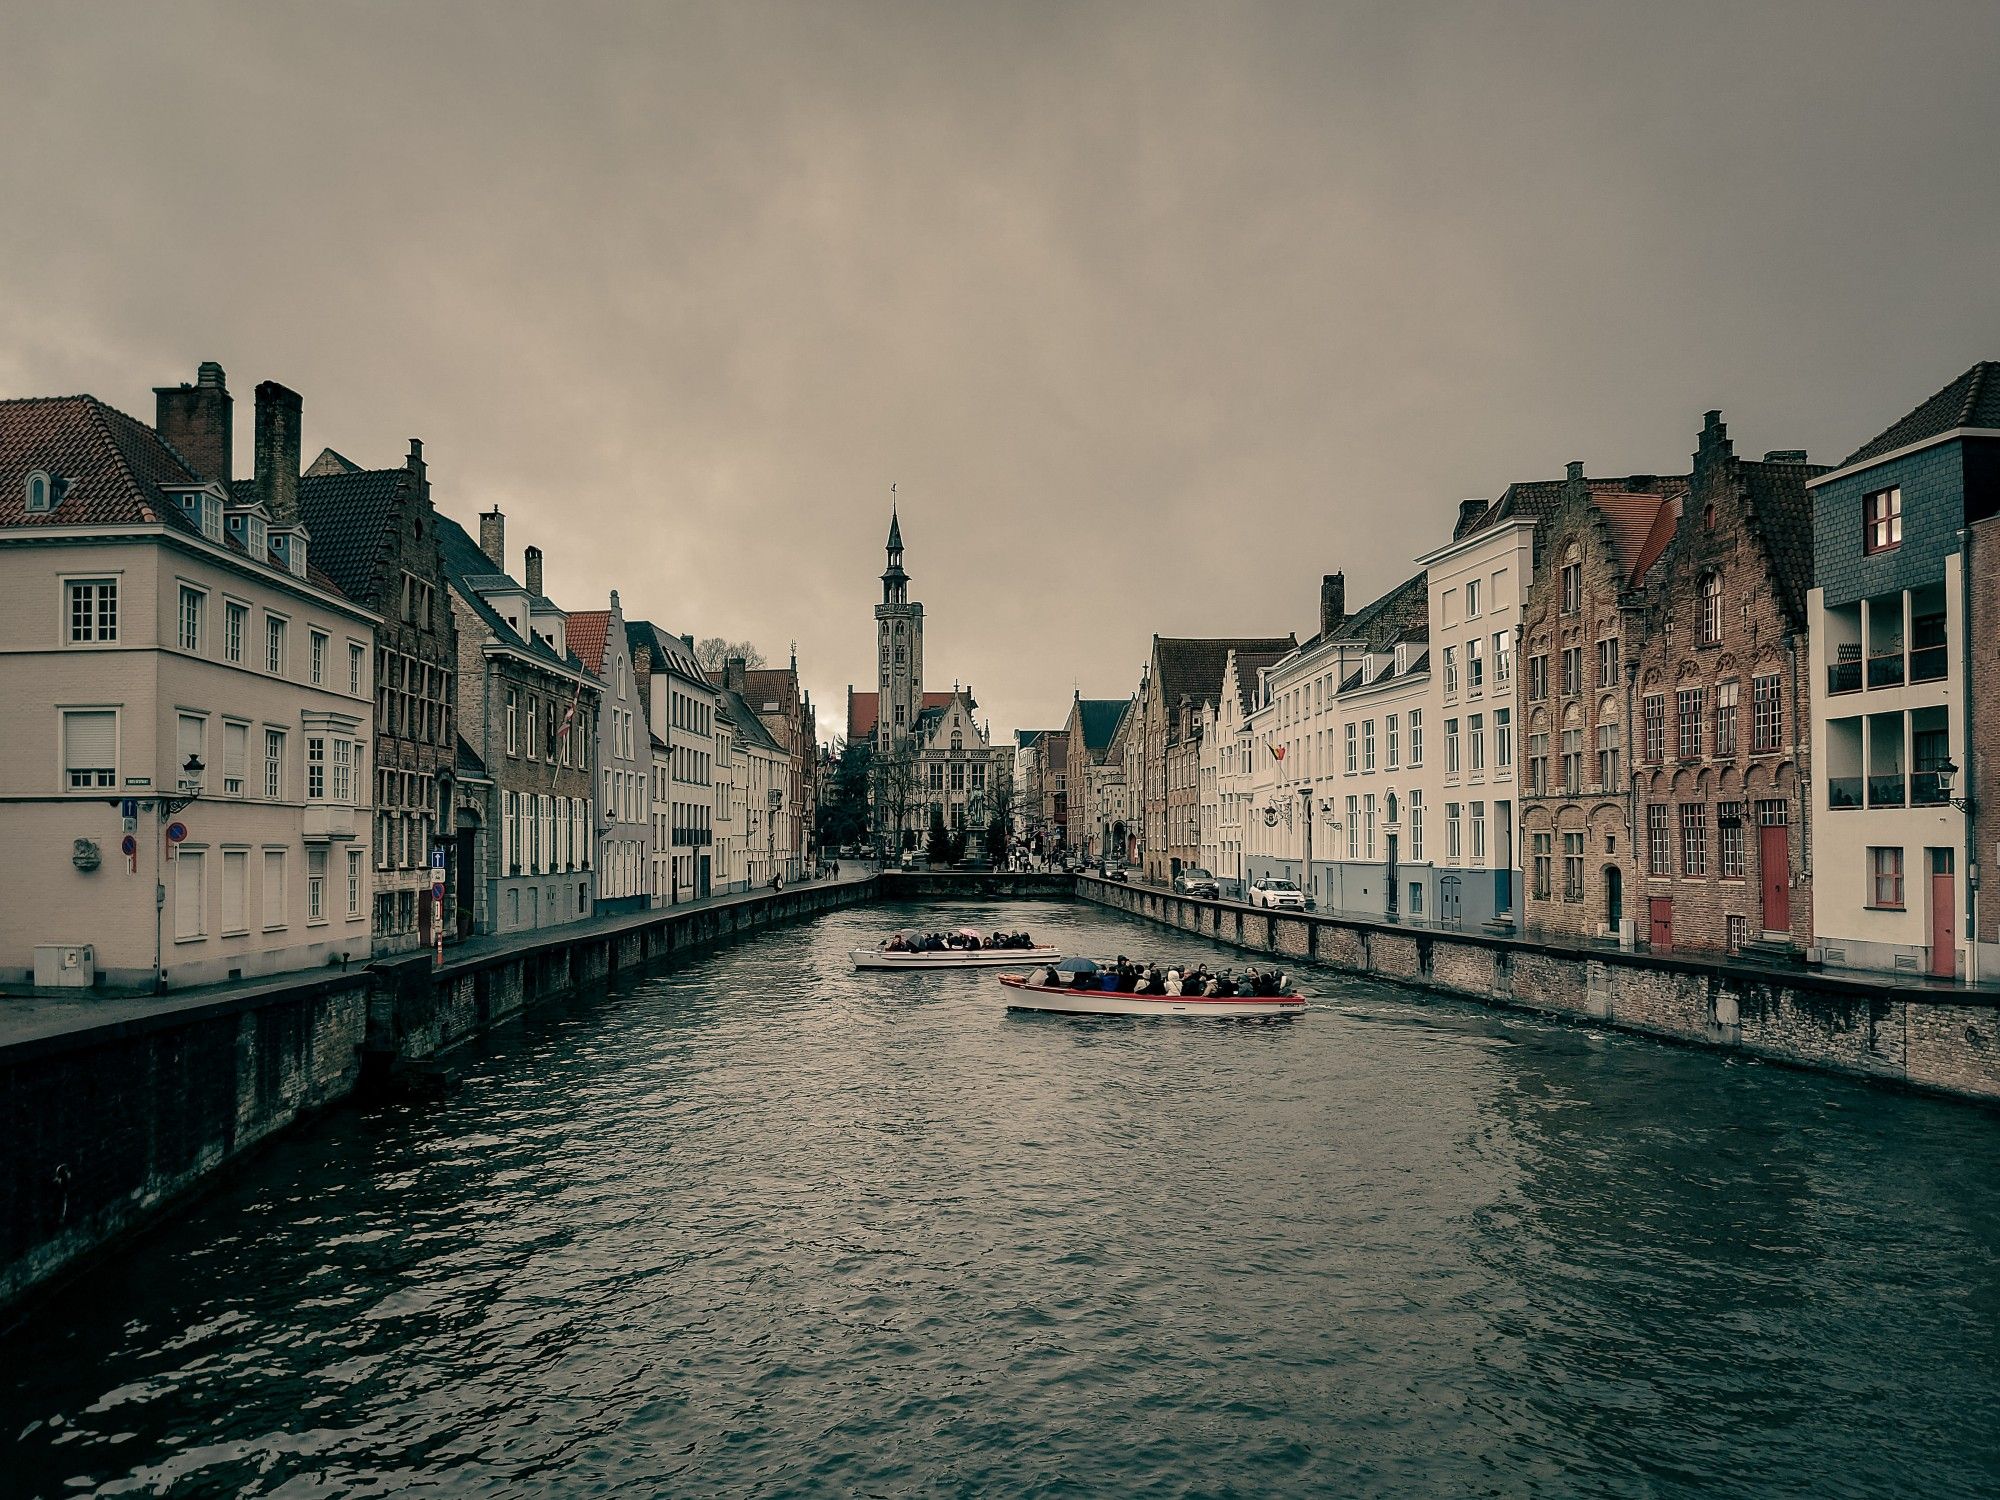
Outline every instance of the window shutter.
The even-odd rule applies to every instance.
[[[175,909],[175,937],[180,938],[197,937],[203,933],[204,879],[204,861],[201,853],[183,850],[174,861]]]
[[[240,782],[244,778],[247,755],[248,725],[226,724],[224,736],[224,760],[223,773],[226,780]]]
[[[240,930],[245,925],[247,868],[247,853],[231,851],[224,853],[222,865],[222,926],[224,931]]]
[[[64,750],[66,770],[111,768],[115,766],[116,740],[116,715],[113,710],[67,712],[64,717]]]

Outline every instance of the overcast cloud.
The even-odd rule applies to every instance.
[[[997,733],[1059,722],[1071,691],[1123,697],[1156,633],[1310,632],[1321,572],[1344,567],[1352,603],[1374,596],[1444,535],[1457,501],[1584,459],[1594,473],[1679,469],[1707,408],[1720,406],[1743,452],[1798,446],[1831,461],[1979,358],[1999,357],[2000,5],[1380,5],[56,5],[0,0],[0,396],[88,391],[150,417],[151,389],[219,359],[237,393],[245,462],[250,387],[274,377],[304,393],[306,441],[384,467],[423,436],[440,507],[463,522],[499,503],[513,548],[539,543],[558,604],[600,608],[608,591],[671,629],[755,640],[776,661],[794,638],[826,734],[843,728],[845,684],[873,688],[873,622],[891,482],[898,484],[914,594],[927,605],[930,686],[971,681]]]

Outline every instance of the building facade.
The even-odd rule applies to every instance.
[[[350,601],[314,562],[298,509],[297,395],[270,381],[261,386],[257,480],[231,487],[226,427],[187,459],[156,430],[90,397],[0,401],[1,676],[13,710],[4,784],[12,839],[0,890],[7,914],[0,972],[10,982],[72,987],[170,988],[368,959],[370,950],[369,759],[373,744],[373,613]],[[203,366],[201,402],[228,399],[220,367]],[[160,401],[169,429],[181,414],[178,392]]]
[[[420,440],[412,439],[402,466],[366,470],[330,448],[323,450],[299,481],[299,504],[319,562],[350,596],[379,616],[373,662],[375,698],[372,934],[376,954],[393,954],[433,945],[440,916],[449,941],[472,931],[473,899],[464,871],[478,868],[477,827],[457,837],[457,633],[441,559],[427,469]],[[444,912],[433,911],[432,858],[445,855],[446,887]]]
[[[1636,671],[1639,738],[1634,748],[1634,881],[1636,936],[1653,951],[1737,952],[1752,944],[1804,949],[1811,940],[1812,883],[1802,794],[1809,781],[1810,690],[1806,606],[1813,564],[1809,479],[1818,473],[1798,450],[1771,452],[1761,462],[1738,459],[1717,411],[1704,417],[1686,496],[1662,511],[1674,523],[1669,541],[1645,569],[1634,633],[1621,649]]]
[[[1635,816],[1629,757],[1664,751],[1664,719],[1633,726],[1639,709],[1637,644],[1643,627],[1639,590],[1648,566],[1663,551],[1674,522],[1673,502],[1686,493],[1687,476],[1591,480],[1574,461],[1565,479],[1513,485],[1499,503],[1504,513],[1536,516],[1535,562],[1522,613],[1515,719],[1521,731],[1520,824],[1526,867],[1522,909],[1530,932],[1563,938],[1634,941],[1629,893],[1636,868],[1632,834]]]
[[[667,747],[668,838],[670,851],[664,900],[669,905],[706,898],[715,892],[715,778],[718,696],[696,660],[692,635],[672,635],[647,621],[628,623],[628,637],[636,650],[644,647],[649,665],[651,730]]]
[[[599,786],[595,822],[596,912],[607,913],[645,909],[653,903],[653,861],[652,734],[617,589],[611,591],[608,610],[571,612],[566,635],[571,649],[598,682],[600,698],[596,746]]]
[[[1992,681],[1993,636],[1972,633],[1972,614],[1992,599],[1994,559],[1975,550],[2000,508],[2000,364],[1978,364],[1812,483],[1814,565],[1808,660],[1819,695],[1812,713],[1811,753],[1825,794],[1814,799],[1813,929],[1820,956],[1826,964],[1922,972],[1942,978],[1990,977],[1995,955],[1971,946],[1970,935],[1980,930],[1973,879],[1980,849],[1976,819],[1998,809],[1975,794],[1991,780],[1996,741],[1968,732],[1982,720],[1979,689]]]
[[[483,851],[481,888],[473,904],[474,930],[497,933],[523,931],[586,918],[595,911],[596,747],[601,695],[599,682],[567,645],[567,616],[542,593],[542,556],[538,547],[525,548],[523,580],[517,582],[506,570],[504,515],[496,508],[481,515],[478,542],[447,517],[438,518],[439,543],[459,640],[459,702],[461,733],[486,775],[487,804],[475,813],[483,837],[463,825],[475,820],[471,811],[461,820],[460,848]]]

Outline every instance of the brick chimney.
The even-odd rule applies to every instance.
[[[1584,479],[1584,461],[1571,461],[1567,464],[1566,477],[1568,481],[1580,481]]]
[[[726,659],[724,669],[724,685],[727,689],[741,694],[747,686],[747,660],[740,656],[733,656]]]
[[[480,514],[479,549],[493,564],[496,571],[505,573],[504,513],[496,506],[493,510]]]
[[[1335,572],[1323,576],[1320,604],[1320,632],[1323,637],[1331,636],[1344,624],[1347,617],[1344,607],[1344,572]]]
[[[427,466],[423,456],[423,445],[420,439],[414,437],[409,440],[409,448],[405,467],[417,482],[419,494],[427,493]]]
[[[226,482],[233,478],[233,396],[228,392],[223,367],[211,360],[199,364],[196,383],[156,388],[156,429],[201,478]]]
[[[1487,501],[1480,499],[1463,499],[1460,504],[1452,535],[1454,541],[1461,537],[1485,514],[1489,507]]]
[[[255,389],[255,479],[258,493],[276,525],[289,526],[299,524],[298,488],[301,469],[301,396],[275,381],[263,381]]]
[[[525,549],[523,582],[529,593],[535,596],[541,596],[543,591],[543,555],[540,547],[530,546]]]

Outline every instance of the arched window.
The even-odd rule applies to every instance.
[[[1703,575],[1700,581],[1700,599],[1696,633],[1698,645],[1719,645],[1722,625],[1722,587],[1719,572],[1712,572]]]
[[[25,502],[27,511],[32,514],[45,513],[52,508],[53,487],[50,475],[44,471],[36,470],[26,476]]]
[[[950,750],[959,751],[963,749],[963,736],[961,731],[954,729],[950,737]]]

